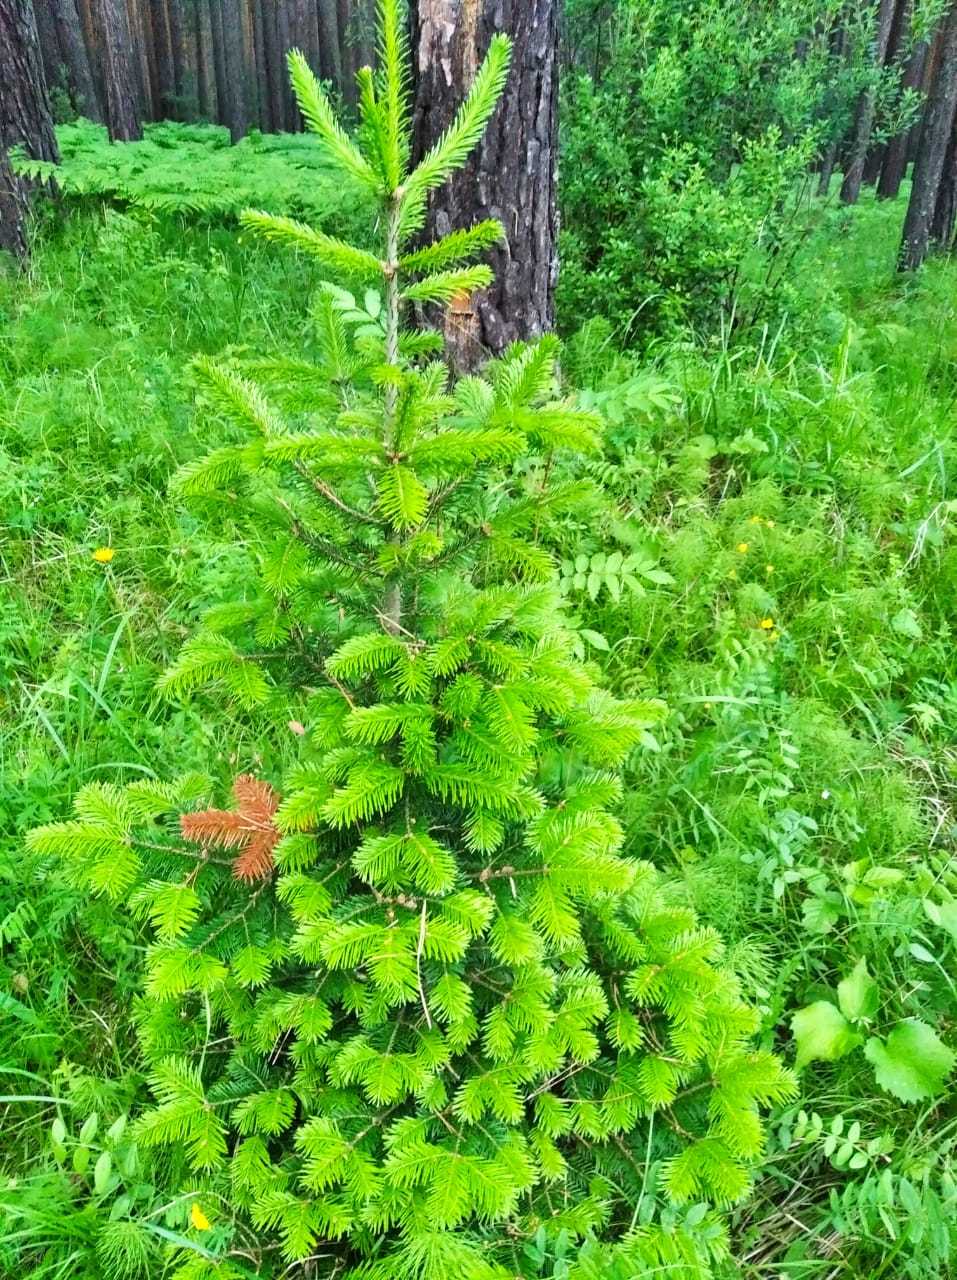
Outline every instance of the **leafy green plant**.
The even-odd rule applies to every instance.
[[[537,536],[541,523],[580,505],[588,486],[548,478],[528,487],[510,464],[530,452],[559,458],[598,448],[600,421],[559,392],[553,340],[513,350],[481,376],[450,383],[433,336],[402,329],[403,304],[446,301],[489,282],[488,267],[468,264],[503,233],[489,222],[417,247],[428,193],[464,161],[495,105],[508,67],[508,41],[497,36],[448,134],[411,170],[406,51],[398,4],[383,0],[379,72],[359,73],[363,125],[356,141],[343,131],[301,56],[289,62],[302,114],[330,157],[380,205],[379,255],[274,213],[246,212],[243,225],[367,286],[363,307],[339,289],[321,288],[314,309],[316,359],[259,356],[244,366],[196,361],[206,411],[231,423],[236,439],[180,471],[177,491],[205,503],[228,502],[260,564],[256,579],[208,614],[163,680],[173,699],[212,686],[266,733],[285,718],[302,754],[279,787],[247,772],[235,779],[233,809],[197,808],[200,782],[95,784],[77,794],[75,820],[34,830],[32,849],[59,858],[78,883],[126,903],[155,928],[138,1022],[155,1104],[136,1125],[140,1143],[163,1151],[250,1222],[257,1241],[248,1251],[261,1275],[307,1258],[324,1273],[384,1280],[484,1280],[514,1274],[526,1240],[597,1235],[591,1257],[625,1267],[657,1263],[702,1276],[723,1248],[719,1207],[742,1197],[763,1141],[759,1106],[792,1096],[793,1082],[774,1055],[751,1046],[755,1018],[721,959],[719,938],[661,893],[654,870],[621,854],[619,767],[662,713],[657,701],[612,698],[573,657],[553,560]],[[181,1257],[181,1277],[207,1274],[195,1255]]]
[[[29,177],[52,180],[66,199],[75,204],[107,201],[160,214],[187,214],[191,219],[234,220],[243,209],[253,205],[276,212],[317,219],[353,234],[362,224],[363,202],[369,197],[346,174],[334,177],[323,157],[300,135],[264,136],[255,130],[233,146],[227,130],[215,125],[185,124],[169,121],[145,125],[142,141],[113,146],[104,127],[82,120],[56,129],[62,159],[56,166],[15,154],[14,167]]]

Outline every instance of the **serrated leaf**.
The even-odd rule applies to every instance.
[[[874,1036],[866,1042],[864,1054],[874,1067],[875,1077],[879,1086],[904,1102],[917,1102],[932,1098],[942,1092],[946,1080],[954,1066],[955,1056],[930,1026],[918,1019],[906,1019],[893,1028],[885,1042]]]
[[[842,1012],[830,1002],[821,1000],[814,1003],[796,1012],[791,1019],[791,1028],[797,1045],[796,1069],[801,1070],[810,1060],[834,1061],[852,1051],[860,1042],[861,1037],[855,1033]]]

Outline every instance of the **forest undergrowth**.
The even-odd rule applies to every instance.
[[[679,1275],[948,1277],[957,1241],[956,1116],[946,1094],[957,1016],[952,960],[957,939],[957,649],[957,570],[954,411],[957,398],[957,268],[937,262],[903,285],[893,271],[903,205],[865,201],[850,214],[831,209],[797,261],[798,305],[774,328],[702,340],[676,335],[632,356],[617,350],[601,318],[576,331],[566,315],[563,375],[607,422],[602,454],[580,464],[596,495],[587,517],[567,516],[547,530],[581,653],[620,698],[664,701],[667,710],[628,759],[622,814],[626,853],[656,865],[674,905],[687,903],[725,939],[726,961],[761,1014],[760,1042],[798,1071],[800,1098],[775,1110],[754,1194],[732,1212],[730,1255],[716,1248]],[[217,1206],[186,1197],[163,1199],[164,1157],[138,1152],[127,1125],[143,1108],[147,1090],[130,1012],[138,987],[145,934],[127,913],[68,884],[56,860],[25,850],[27,830],[65,817],[80,787],[202,772],[222,794],[239,772],[281,771],[296,756],[303,725],[259,711],[237,716],[213,696],[162,702],[156,684],[201,615],[254,573],[254,552],[229,514],[212,523],[166,495],[175,469],[233,436],[193,410],[192,356],[296,349],[309,322],[312,269],[223,229],[133,209],[94,208],[44,228],[27,278],[0,277],[0,1127],[0,1274],[61,1277],[162,1275],[164,1251],[215,1257]],[[571,1226],[524,1243],[525,1276],[594,1275]],[[667,1221],[650,1164],[635,1221]],[[146,1230],[123,1235],[132,1206]]]

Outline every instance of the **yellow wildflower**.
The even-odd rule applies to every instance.
[[[773,631],[775,627],[775,623],[773,618],[768,617],[761,619],[760,626],[762,630],[769,631]]]
[[[99,547],[93,553],[92,557],[97,563],[104,564],[109,564],[113,559],[115,554],[114,549],[107,547]]]
[[[774,564],[767,564],[765,567],[765,571],[767,575],[771,575],[774,571]]]
[[[775,521],[771,519],[768,519],[764,521],[766,528],[773,529],[775,526]]]
[[[752,525],[759,525],[763,523],[763,518],[759,515],[753,515],[749,518],[748,523]]]
[[[749,543],[743,541],[738,543],[736,548],[737,552],[741,554],[745,554],[749,549]]]
[[[210,1230],[211,1224],[209,1220],[198,1203],[194,1202],[191,1207],[190,1214],[190,1219],[193,1227],[199,1230]]]

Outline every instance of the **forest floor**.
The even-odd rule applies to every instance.
[[[798,263],[816,314],[740,345],[661,345],[643,365],[580,338],[571,342],[568,371],[610,411],[608,453],[594,473],[617,499],[623,523],[608,536],[659,568],[638,593],[578,602],[614,688],[665,698],[671,711],[655,751],[636,760],[625,815],[631,852],[657,862],[727,940],[729,957],[764,1012],[764,1037],[793,1061],[792,1016],[832,993],[861,958],[879,990],[881,1028],[910,1017],[953,1024],[957,1002],[949,973],[957,916],[927,909],[950,903],[957,838],[957,441],[957,267],[938,263],[903,285],[893,271],[903,205],[864,204],[849,215],[834,213]],[[24,831],[64,815],[82,783],[203,770],[223,780],[256,763],[261,726],[251,719],[223,745],[223,715],[212,698],[175,706],[157,702],[154,684],[199,613],[248,570],[247,549],[172,503],[164,491],[173,468],[215,443],[193,414],[187,360],[200,350],[295,348],[309,303],[293,262],[236,243],[230,230],[196,230],[113,212],[77,215],[45,235],[26,281],[0,275],[0,1014],[0,1062],[32,1074],[38,1095],[71,1088],[87,1108],[117,1115],[142,1089],[128,1013],[138,965],[139,933],[129,921],[67,886],[60,869],[24,854]],[[859,1049],[836,1062],[812,1061],[802,1072],[804,1122],[794,1110],[777,1118],[760,1193],[737,1221],[745,1275],[906,1274],[891,1261],[946,1248],[953,1120],[895,1097]],[[0,1111],[6,1142],[0,1176],[37,1170],[37,1114]],[[569,534],[582,555],[605,551],[585,529]],[[921,1214],[911,1211],[904,1183],[921,1190]],[[18,1246],[0,1241],[0,1274]]]

